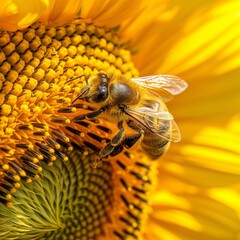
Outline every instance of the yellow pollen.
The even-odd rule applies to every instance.
[[[3,104],[0,109],[0,111],[1,115],[6,116],[7,116],[11,113],[12,109],[10,105],[6,104]]]
[[[32,181],[32,179],[28,178],[26,179],[26,183],[31,183]]]
[[[18,182],[14,184],[15,188],[20,188],[21,184],[20,186],[20,183],[19,184]],[[18,180],[20,181],[20,179]]]
[[[7,194],[6,197],[7,200],[9,200],[13,197],[12,196],[11,194]]]
[[[9,169],[9,165],[5,164],[3,164],[2,167],[3,170],[8,170]]]
[[[30,143],[29,145],[28,143],[28,148],[31,149],[35,148],[34,147],[34,145]]]
[[[43,158],[44,157],[40,155],[40,156],[37,157],[39,158],[34,158],[32,159],[33,163],[38,163],[40,159],[41,161]]]
[[[16,188],[12,188],[11,191],[11,193],[15,193],[16,192]]]
[[[11,208],[12,207],[12,203],[10,202],[9,202],[5,205],[7,205],[7,207]]]
[[[13,177],[15,181],[19,182],[21,179],[19,175],[16,175]],[[16,185],[15,187],[17,187]]]
[[[22,171],[19,172],[19,173],[21,177],[25,177],[26,176],[26,172],[22,170]]]

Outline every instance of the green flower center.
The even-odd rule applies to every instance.
[[[88,157],[82,156],[75,151],[68,154],[69,159],[68,163],[57,159],[53,167],[44,166],[44,171],[40,174],[41,180],[35,181],[31,184],[23,183],[23,186],[17,191],[12,200],[13,206],[10,208],[1,208],[0,217],[4,219],[4,223],[0,228],[6,233],[6,237],[0,239],[56,239],[71,239],[75,240],[79,239],[91,239],[101,232],[101,226],[106,220],[106,212],[110,209],[112,198],[112,169],[109,163],[105,163],[101,169],[94,169],[90,166]]]

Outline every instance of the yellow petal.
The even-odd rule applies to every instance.
[[[203,65],[199,65],[199,70],[192,70],[192,75],[198,80],[193,82],[189,82],[188,89],[182,94],[178,96],[172,101],[168,105],[170,110],[176,118],[187,120],[198,121],[196,120],[204,121],[211,121],[216,123],[225,119],[227,119],[239,111],[240,107],[240,96],[239,92],[240,88],[240,83],[239,79],[240,73],[240,68],[232,70],[224,74],[218,75],[213,75],[211,72],[204,69]],[[182,76],[185,80],[189,80],[190,76],[186,77]],[[203,73],[199,74],[202,69]]]
[[[205,239],[210,240],[223,239],[234,240],[239,238],[239,217],[233,209],[210,197],[198,194],[181,194],[175,195],[164,191],[152,197],[153,203],[153,210],[148,223],[148,230],[145,239],[166,240],[201,240]],[[238,195],[238,202],[240,199]]]
[[[7,0],[1,2],[0,11],[0,29],[3,30],[14,31],[16,30],[25,28],[37,20],[40,16],[46,9],[48,6],[48,1],[46,0],[33,0],[35,1],[27,0]]]
[[[83,0],[81,1],[82,5],[80,17],[84,19],[88,19],[94,22],[98,25],[104,25],[109,27],[113,27],[117,26],[125,20],[129,18],[136,13],[138,13],[142,7],[141,4],[142,1],[132,0],[134,1],[129,1],[125,0],[119,1],[108,0],[104,1],[98,0]]]
[[[200,73],[199,77],[204,73],[209,72],[214,74],[218,74],[232,70],[239,66],[237,59],[239,55],[239,22],[240,16],[239,12],[240,4],[238,1],[233,1],[221,2],[215,1],[198,3],[196,9],[194,4],[187,4],[181,1],[170,1],[164,8],[167,13],[167,17],[163,18],[160,17],[156,18],[156,14],[157,10],[153,11],[150,8],[148,12],[142,14],[153,14],[154,19],[145,24],[145,31],[140,36],[136,27],[142,24],[143,17],[135,22],[135,28],[130,28],[133,36],[133,41],[138,43],[142,48],[134,58],[134,60],[143,75],[156,72],[171,73],[176,75],[189,76],[189,80],[194,80],[196,75],[192,75],[193,69],[195,70],[195,74]],[[199,67],[200,63],[204,65],[205,69]],[[161,6],[158,13],[161,17]]]
[[[163,70],[173,72],[176,74],[187,74],[187,71],[198,68],[198,76],[200,77],[203,70],[200,65],[204,63],[207,64],[206,69],[213,75],[219,75],[227,72],[239,66],[239,62],[237,60],[237,54],[240,50],[239,38],[240,36],[239,30],[240,24],[239,22],[240,18],[240,3],[237,1],[228,1],[205,12],[201,9],[192,15],[178,34],[177,38],[178,40],[170,50],[167,55],[162,64]],[[235,59],[235,61],[231,61],[233,65],[229,65],[228,58]],[[197,79],[192,77],[191,81],[197,81]],[[228,66],[225,65],[226,62]]]
[[[196,125],[188,123],[187,125],[181,124],[182,134],[182,141],[178,144],[171,145],[169,151],[163,160],[160,165],[160,175],[162,186],[167,188],[172,186],[176,189],[182,187],[183,189],[185,184],[190,185],[193,187],[225,187],[234,185],[240,182],[240,163],[239,158],[240,154],[239,145],[240,147],[239,133],[229,131],[229,129],[225,129],[214,127],[206,127],[200,130],[201,124],[200,127],[196,129],[197,123]]]
[[[64,1],[50,0],[50,4],[46,12],[41,16],[40,21],[45,24],[51,24],[49,23],[60,24],[64,24],[71,21],[73,19],[74,19],[79,12],[81,7],[81,1],[77,1],[71,0]]]
[[[221,119],[227,119],[234,114],[240,109],[240,93],[239,95],[240,83],[239,79],[240,73],[240,64],[239,60],[240,50],[240,34],[239,30],[240,26],[240,2],[236,1],[230,1],[224,2],[212,1],[206,2],[198,1],[194,4],[187,4],[181,1],[173,1],[158,3],[153,1],[144,10],[141,14],[132,16],[134,19],[126,21],[123,25],[122,34],[126,38],[130,36],[132,51],[137,51],[133,59],[139,70],[141,75],[147,75],[155,73],[169,73],[175,75],[179,75],[189,83],[189,89],[168,104],[170,110],[177,119],[192,119],[216,121],[216,118]]]

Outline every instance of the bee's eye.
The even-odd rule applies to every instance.
[[[106,100],[108,96],[108,89],[106,85],[99,85],[98,88],[97,92],[91,97],[94,102],[97,103],[102,102]]]

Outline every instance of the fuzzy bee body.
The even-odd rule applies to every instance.
[[[97,106],[97,110],[86,114],[82,117],[88,119],[100,117],[112,122],[116,122],[119,130],[110,141],[99,153],[96,162],[100,162],[102,158],[105,158],[117,152],[124,147],[130,148],[138,142],[140,142],[141,146],[152,159],[156,159],[166,151],[170,142],[176,142],[180,140],[180,132],[172,116],[168,111],[166,107],[165,102],[171,99],[173,95],[177,95],[186,89],[187,83],[180,78],[170,75],[156,75],[130,79],[122,76],[108,75],[103,72],[85,79],[86,83],[82,88],[81,92],[73,102],[81,99]],[[128,136],[126,132],[126,128],[130,129],[135,133]]]

